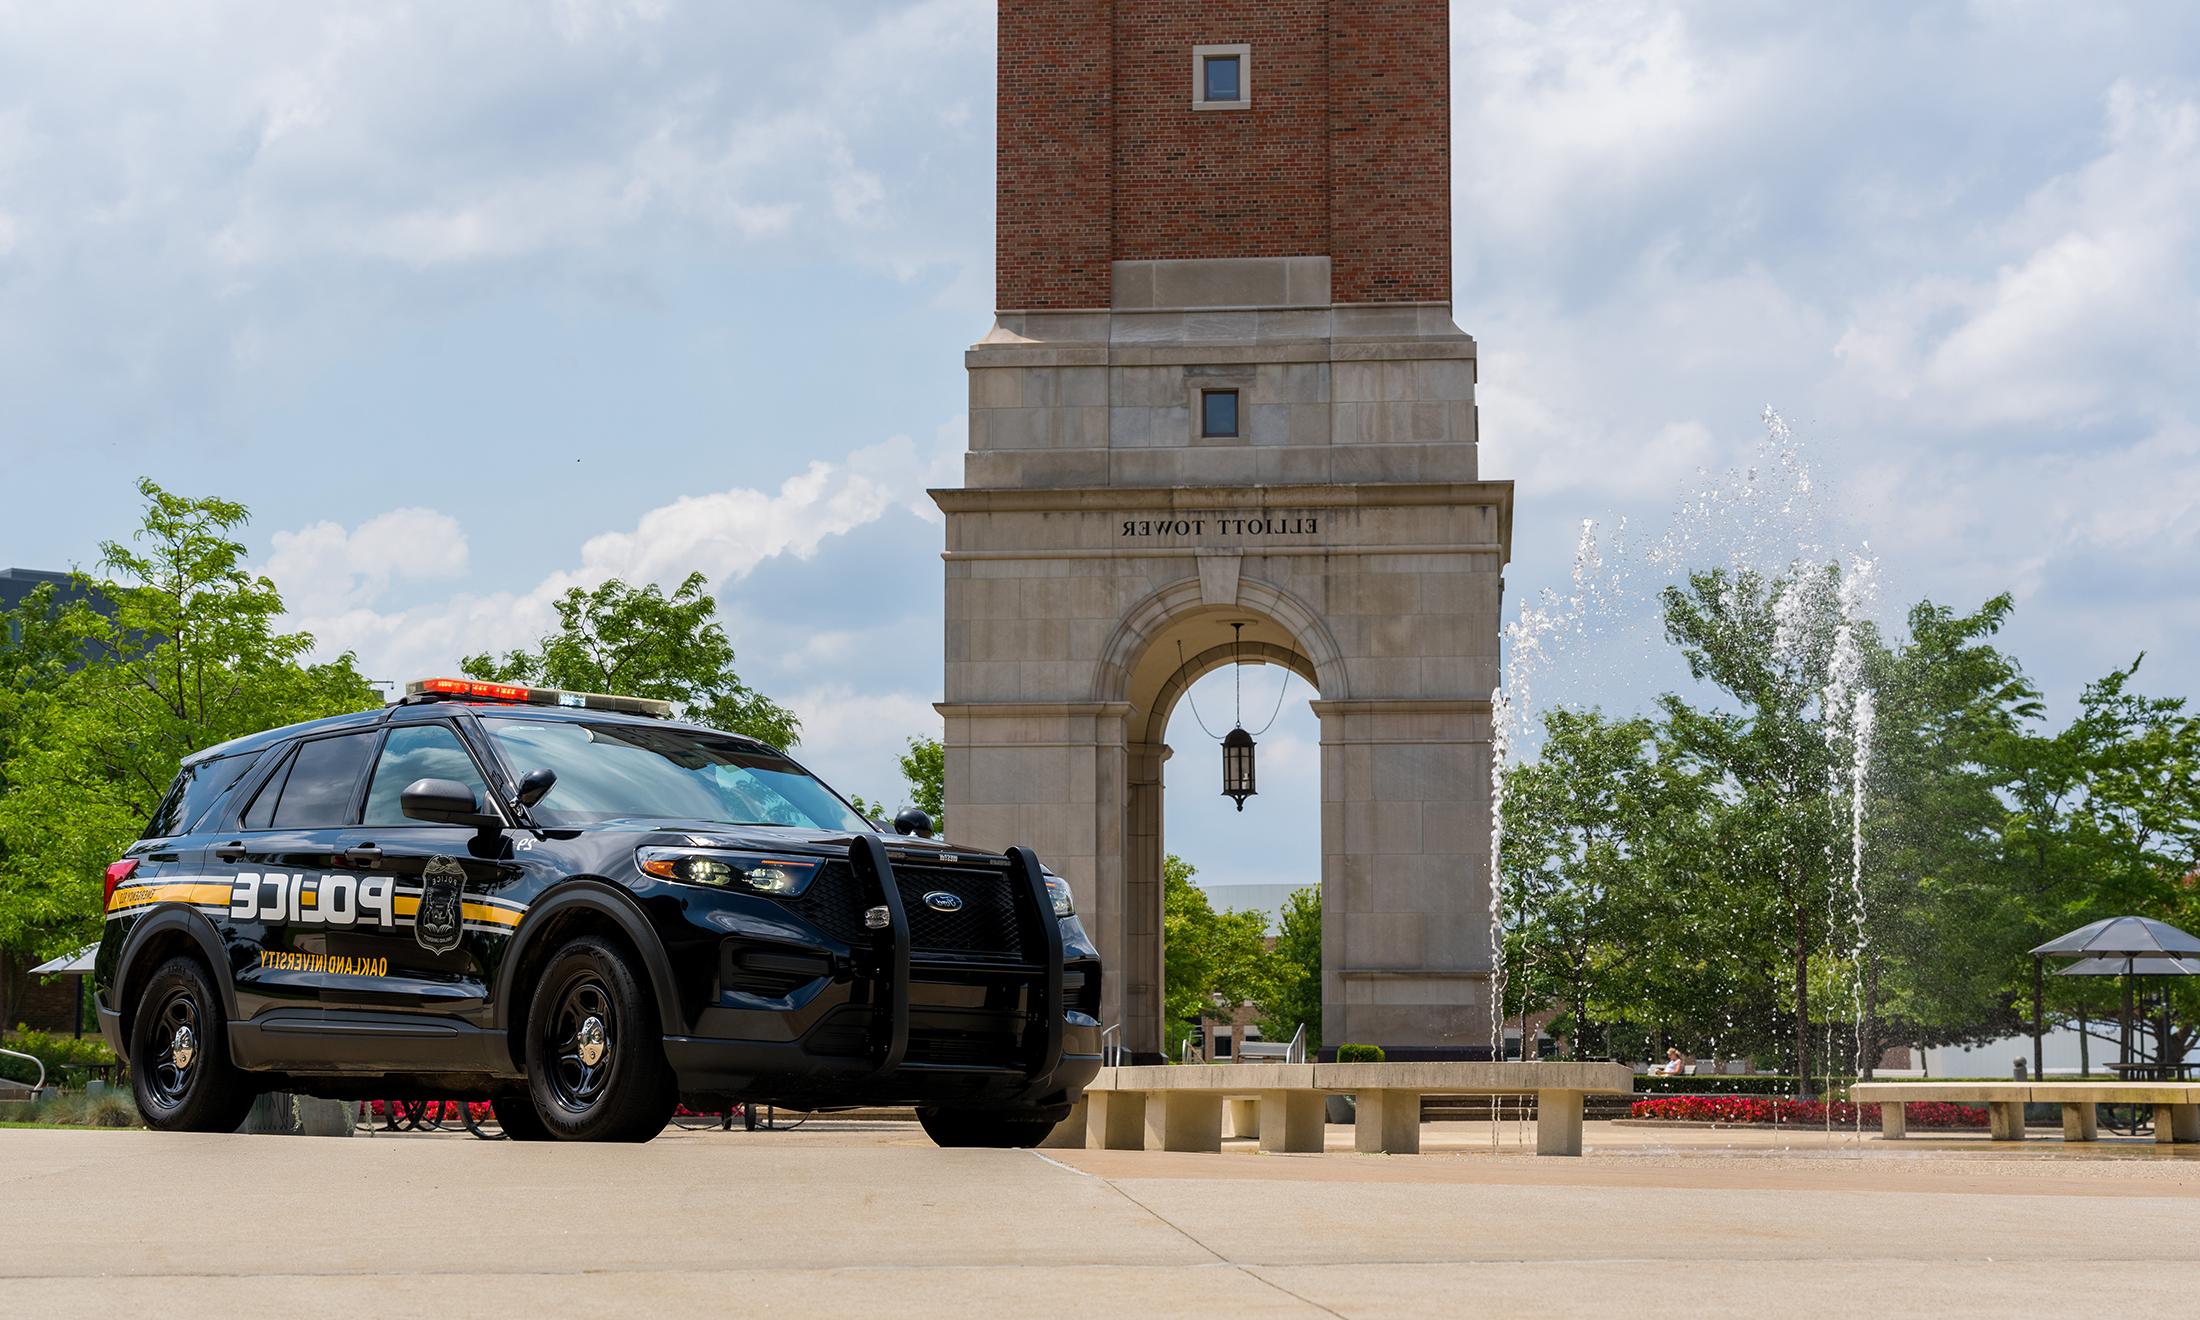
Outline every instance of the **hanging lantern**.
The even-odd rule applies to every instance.
[[[1242,812],[1245,798],[1256,795],[1254,758],[1255,744],[1251,735],[1239,725],[1222,739],[1223,759],[1223,794],[1235,800],[1237,811]]]

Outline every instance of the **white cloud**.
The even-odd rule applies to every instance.
[[[334,521],[321,521],[293,531],[277,531],[271,538],[273,552],[266,565],[267,575],[274,580],[291,610],[309,615],[377,599],[395,578],[443,579],[461,576],[467,568],[469,551],[464,532],[454,518],[428,508],[402,508],[375,516],[348,530]]]
[[[1490,6],[1456,24],[1453,73],[1461,230],[1473,247],[1544,248],[1596,220],[1609,209],[1670,186],[1677,163],[1707,151],[1726,138],[1750,132],[1772,90],[1774,52],[1763,49],[1706,49],[1687,14],[1665,5],[1625,3],[1555,6],[1540,4]]]
[[[1974,244],[1998,264],[1971,276],[1936,271],[1862,301],[1836,348],[1855,383],[1964,427],[2093,420],[2107,412],[2160,405],[2163,388],[2187,389],[2200,336],[2200,105],[2120,81],[2106,95],[2102,151],[2080,168],[2048,179],[2012,214],[1984,225]],[[1950,266],[1960,272],[1977,262],[1951,253]]]
[[[796,758],[836,788],[897,807],[907,803],[907,791],[895,763],[912,737],[940,737],[941,723],[931,698],[907,691],[859,692],[838,684],[801,689],[782,699],[803,721]]]
[[[269,573],[286,591],[286,600],[325,653],[354,651],[371,677],[389,679],[447,671],[465,654],[527,646],[555,626],[554,602],[572,587],[592,588],[612,578],[672,586],[692,572],[703,572],[720,592],[774,557],[810,558],[826,539],[845,534],[897,511],[934,522],[940,517],[924,490],[953,480],[966,423],[959,418],[941,426],[928,446],[901,435],[854,451],[839,462],[814,462],[773,490],[739,487],[677,500],[644,513],[630,529],[592,535],[578,549],[578,564],[546,575],[527,591],[470,592],[398,610],[376,610],[371,604],[393,576],[453,575],[463,569],[466,545],[455,521],[427,510],[400,510],[371,519],[352,532],[328,521],[274,536]]]

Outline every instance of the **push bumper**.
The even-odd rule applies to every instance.
[[[1024,847],[1009,850],[1009,878],[1035,964],[990,966],[913,957],[911,928],[887,852],[875,836],[864,835],[850,844],[850,863],[870,902],[888,918],[864,956],[863,992],[808,1026],[798,1039],[758,1040],[696,1034],[666,1038],[664,1048],[685,1092],[814,1107],[884,1104],[956,1104],[985,1107],[1066,1106],[1096,1074],[1100,1059],[1099,1024],[1065,997],[1064,937],[1036,856]]]

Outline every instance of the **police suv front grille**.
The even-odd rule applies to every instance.
[[[958,868],[927,867],[904,863],[895,865],[894,872],[910,925],[913,950],[988,955],[1020,961],[1024,955],[1024,940],[1009,875],[999,871]],[[929,893],[946,893],[961,901],[954,911],[940,911],[925,901]]]
[[[1025,942],[1009,874],[998,870],[920,866],[901,862],[892,867],[911,930],[912,948],[916,952],[975,954],[1020,961],[1024,956]],[[836,939],[853,944],[866,937],[862,913],[874,902],[846,861],[827,862],[800,896],[786,903],[791,910]],[[945,892],[961,900],[960,909],[944,913],[925,901],[926,894]]]
[[[863,913],[869,902],[850,865],[844,861],[827,862],[800,896],[785,903],[796,914],[842,942],[853,944],[864,936]]]

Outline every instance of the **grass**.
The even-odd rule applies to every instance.
[[[143,1127],[142,1120],[133,1101],[125,1094],[109,1091],[96,1097],[77,1092],[53,1094],[14,1109],[15,1116],[0,1122],[0,1128],[97,1128],[118,1129]]]

